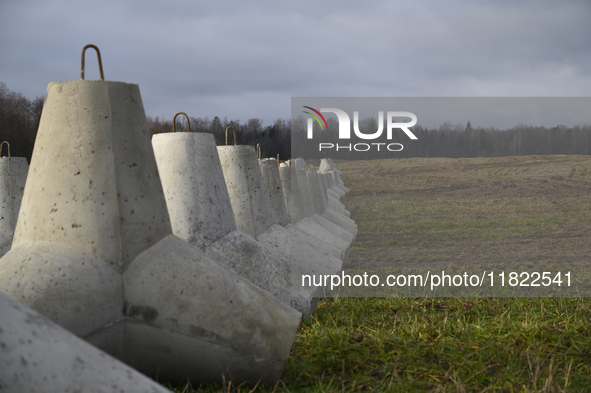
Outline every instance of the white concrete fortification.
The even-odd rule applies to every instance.
[[[11,157],[9,153],[8,156],[0,158],[0,257],[10,250],[16,225],[21,203],[28,172],[28,165],[25,157]],[[1,143],[7,145],[6,141]]]
[[[208,133],[178,132],[153,135],[152,142],[171,220],[173,234],[196,246],[218,262],[230,268],[308,317],[313,312],[316,304],[315,288],[303,287],[299,279],[303,273],[294,263],[264,245],[245,233],[238,231],[213,135]]]
[[[238,381],[257,381],[262,378],[271,384],[279,379],[302,315],[229,269],[218,264],[195,247],[173,235],[138,86],[120,82],[78,80],[51,83],[48,88],[12,248],[0,261],[0,290],[147,375],[172,380],[221,381],[222,372]]]
[[[276,222],[289,229],[297,231],[290,223],[282,187],[280,175],[276,160],[259,160],[259,162],[267,190],[268,190],[272,204],[273,212]],[[350,244],[326,228],[321,226],[316,223],[309,220],[301,220],[295,224],[295,227],[313,237],[335,247],[339,252],[338,256],[345,264],[348,254]],[[273,201],[276,201],[273,206]]]
[[[275,223],[271,207],[270,198],[263,180],[254,147],[245,145],[237,146],[218,146],[218,152],[238,229],[254,237],[259,241],[297,264],[307,274],[330,274],[340,271],[343,262],[327,250],[333,247],[325,243],[322,249],[318,249],[318,241],[312,244],[313,239],[306,238]]]

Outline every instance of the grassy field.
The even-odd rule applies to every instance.
[[[338,297],[321,299],[316,314],[301,324],[281,381],[277,386],[255,387],[256,391],[306,391],[329,392],[353,391],[514,392],[588,392],[591,388],[591,302],[585,297],[503,298],[478,297],[462,298],[354,298]],[[557,270],[574,268],[587,273],[591,254],[591,156],[531,156],[469,159],[408,159],[339,163],[346,184],[352,192],[343,200],[359,226],[359,234],[350,256],[350,264],[346,270],[382,273],[419,266],[459,267],[482,266],[500,269],[539,269],[541,265]],[[178,386],[176,392],[211,391],[251,391],[252,387],[227,384],[210,386]]]

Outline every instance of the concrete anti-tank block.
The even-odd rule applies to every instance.
[[[28,165],[25,157],[0,157],[0,257],[6,253],[10,248],[16,225],[21,203],[28,172]]]
[[[236,229],[236,225],[227,189],[223,179],[223,174],[216,148],[214,135],[207,133],[181,132],[156,134],[152,138],[152,143],[171,221],[173,233],[177,236],[202,249]]]
[[[299,189],[302,195],[304,206],[304,211],[307,217],[316,213],[312,194],[305,170],[296,170],[297,177],[299,185]],[[356,238],[357,228],[353,220],[335,213],[329,207],[320,214],[320,216],[342,227],[353,234]]]
[[[232,209],[213,135],[208,133],[166,133],[153,136],[152,143],[171,219],[173,234],[196,246],[213,259],[244,277],[307,316],[314,312],[316,301],[313,296],[317,293],[316,288],[306,288],[294,282],[303,274],[294,263],[245,234],[238,231]]]
[[[315,172],[308,172],[307,177],[311,191],[312,190],[314,197],[313,199],[316,213],[309,217],[314,221],[317,222],[322,226],[326,228],[333,228],[333,226],[339,228],[334,230],[335,235],[337,234],[341,234],[342,238],[348,245],[347,252],[351,245],[353,238],[353,234],[347,231],[343,234],[339,226],[328,220],[320,216],[327,208],[327,204],[321,183],[317,173]]]
[[[176,361],[188,364],[183,370],[194,370],[182,376],[196,382],[205,377],[202,371],[190,366],[193,360],[225,365],[226,378],[248,375],[255,382],[262,378],[271,383],[277,380],[301,318],[301,314],[227,268],[219,265],[193,246],[171,234],[171,227],[138,86],[119,82],[91,81],[81,80],[49,84],[15,234],[13,247],[0,261],[0,289],[27,305],[38,306],[45,315],[61,325],[69,325],[76,333],[104,346],[125,361],[141,360],[150,376],[164,378],[158,371],[169,367],[157,353],[159,349],[186,347],[207,341],[199,355],[200,359],[178,357]],[[223,373],[214,371],[205,379],[221,381]],[[131,336],[132,325],[151,334]],[[249,360],[236,366],[236,360]]]
[[[333,274],[340,271],[342,267],[342,260],[332,255],[326,254],[314,246],[306,242],[289,230],[276,224],[274,224],[270,229],[259,236],[257,240],[294,262],[307,274]]]
[[[279,168],[280,177],[283,189],[283,193],[289,213],[290,221],[293,225],[297,225],[302,221],[306,222],[309,219],[305,217],[304,204],[295,166],[290,167],[284,166]],[[337,234],[351,245],[354,238],[353,234],[333,223],[313,213],[309,218],[321,225],[333,233]]]
[[[338,194],[334,193],[333,191],[328,189],[327,176],[326,174],[322,174],[318,173],[318,178],[320,182],[322,193],[325,203],[325,207],[329,206],[338,211],[345,216],[350,217],[350,213],[345,207],[339,200]]]
[[[304,204],[299,187],[299,183],[297,180],[296,167],[281,166],[279,169],[283,192],[287,207],[290,221],[293,224],[299,221],[305,217],[305,214],[303,206]]]
[[[36,393],[59,392],[87,392],[106,393],[115,392],[160,393],[171,392],[150,379],[77,337],[43,316],[0,292],[0,368],[0,390],[8,392],[25,392]]]
[[[314,266],[314,271],[326,273],[333,273],[340,270],[342,261],[306,241],[301,234],[296,234],[281,226],[276,224],[272,214],[270,200],[255,153],[254,146],[218,146],[218,151],[238,229],[248,234],[254,238],[297,264],[306,274],[310,274],[310,267]],[[324,247],[329,248],[327,243]]]
[[[117,82],[75,80],[49,83],[35,146],[14,239],[15,244],[39,240],[69,245],[105,260],[121,272],[140,253],[170,233],[170,223],[154,157],[151,152],[150,137],[137,85]]]
[[[289,223],[289,216],[283,193],[282,185],[276,159],[265,159],[263,160],[259,160],[260,167],[265,184],[269,194],[273,216],[277,224],[284,226]]]
[[[335,211],[332,208],[328,207],[320,216],[340,226],[345,229],[349,232],[353,234],[356,239],[358,231],[357,225],[356,225],[354,220],[348,217],[346,217]]]
[[[137,257],[123,275],[125,290],[125,304],[126,316],[133,320],[145,322],[143,329],[153,330],[142,343],[142,355],[133,357],[131,364],[142,363],[141,371],[151,375],[171,375],[173,381],[187,377],[178,373],[176,369],[188,363],[194,368],[193,378],[202,381],[218,381],[222,371],[227,370],[238,380],[255,382],[264,376],[265,382],[275,383],[281,376],[285,360],[288,356],[298,327],[301,314],[230,270],[221,268],[217,263],[177,237],[170,235]],[[162,353],[175,354],[185,346],[200,348],[188,358],[173,356],[166,357],[167,363],[145,361],[144,357],[159,359]],[[169,334],[178,334],[186,339],[163,342],[156,332],[163,329]]]
[[[341,239],[315,223],[306,221],[295,226],[289,223],[289,217],[283,193],[279,171],[276,160],[272,159],[266,160],[259,160],[259,164],[264,182],[270,198],[272,211],[276,222],[299,236],[303,236],[308,243],[312,244],[321,249],[325,249],[333,255],[345,262],[348,254],[348,249],[349,245]]]
[[[345,195],[348,194],[349,190],[348,188],[344,187],[342,180],[339,178],[338,174],[334,171],[329,171],[328,173],[333,177],[333,181],[335,185],[336,186],[332,189],[338,189],[345,193]]]
[[[271,209],[271,202],[263,180],[254,147],[247,145],[240,145],[236,146],[218,146],[217,148],[234,215],[238,229],[258,239],[258,236],[268,230],[275,222]]]
[[[338,194],[338,199],[345,196],[345,194],[344,190],[341,189],[335,185],[334,179],[332,175],[332,173],[327,173],[327,180],[329,185],[329,189],[334,192]]]
[[[319,168],[319,172],[323,173],[327,173],[329,171],[336,171],[340,176],[341,172],[336,165],[332,159],[328,158],[324,158],[323,160],[322,158]]]
[[[39,241],[35,242],[17,243],[0,261],[0,289],[14,298],[54,321],[78,336],[83,337],[108,325],[112,322],[122,318],[123,298],[123,289],[121,283],[121,275],[111,266],[100,259],[77,248],[57,243]]]
[[[317,300],[318,288],[302,286],[301,278],[303,274],[309,274],[292,261],[246,234],[242,232],[235,230],[211,245],[204,250],[206,254],[243,276],[248,278],[257,285],[266,290],[274,296],[302,313],[304,318],[309,316],[315,311]]]

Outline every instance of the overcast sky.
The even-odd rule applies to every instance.
[[[448,0],[378,1],[290,1],[103,0],[99,2],[79,0],[0,0],[0,82],[32,99],[44,95],[48,82],[80,79],[80,53],[83,46],[92,42],[101,49],[105,79],[139,84],[146,114],[170,119],[179,110],[195,117],[218,116],[244,122],[250,118],[261,118],[266,126],[278,118],[290,118],[290,97],[455,97],[459,96],[510,97],[548,96],[579,97],[591,95],[591,1]],[[100,79],[95,54],[88,50],[86,79]]]

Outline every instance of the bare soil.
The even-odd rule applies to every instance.
[[[351,191],[342,201],[358,224],[359,234],[350,254],[348,269],[381,272],[396,269],[422,266],[430,268],[457,267],[493,267],[497,269],[521,269],[536,270],[541,268],[590,270],[591,250],[591,156],[520,156],[487,158],[423,158],[344,162],[338,163],[345,184]]]

